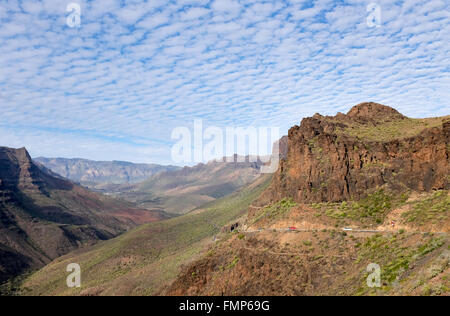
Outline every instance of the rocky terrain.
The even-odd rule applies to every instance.
[[[449,188],[450,166],[449,162],[450,124],[450,117],[425,119],[409,119],[390,107],[374,103],[364,103],[354,107],[347,115],[341,113],[334,117],[326,117],[319,114],[303,120],[300,126],[294,126],[289,132],[286,159],[282,160],[273,182],[267,193],[272,201],[285,197],[291,197],[298,202],[334,202],[352,199],[358,199],[366,195],[368,190],[387,184],[392,188],[425,191]]]
[[[449,157],[450,117],[423,119],[409,119],[391,108],[375,103],[363,103],[352,108],[348,114],[339,114],[334,117],[325,117],[318,114],[290,130],[282,160],[270,186],[251,206],[238,231],[224,235],[202,258],[186,266],[178,278],[164,293],[171,295],[450,295],[450,226]],[[372,288],[367,286],[368,266],[373,263],[381,267],[381,286]]]
[[[54,259],[83,245],[88,245],[101,240],[106,240],[126,231],[140,224],[159,220],[165,218],[165,214],[137,208],[131,203],[117,200],[94,193],[65,179],[32,161],[25,148],[15,149],[0,147],[0,282],[25,272],[40,268]]]

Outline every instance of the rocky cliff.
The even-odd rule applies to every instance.
[[[62,255],[83,245],[90,244],[97,241],[111,238],[142,223],[158,220],[164,218],[163,214],[136,208],[130,203],[117,200],[94,193],[54,174],[47,169],[37,165],[33,162],[25,148],[17,149],[0,147],[0,283],[27,270],[39,268],[53,259]]]
[[[289,130],[286,156],[281,162],[272,184],[264,195],[267,200],[278,200],[285,197],[292,197],[295,201],[304,203],[325,201],[332,202],[361,198],[374,188],[386,185],[392,188],[426,191],[449,188],[449,161],[450,117],[423,119],[410,119],[391,108],[377,103],[362,103],[352,108],[346,115],[341,113],[333,117],[317,114],[312,117],[303,119],[300,126],[294,126]]]

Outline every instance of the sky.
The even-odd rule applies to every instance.
[[[411,117],[441,116],[450,114],[450,0],[365,1],[361,0],[334,1],[328,0],[305,1],[223,0],[138,1],[102,0],[0,0],[0,146],[26,147],[33,157],[42,156],[173,164],[171,150],[176,142],[171,136],[174,129],[182,127],[193,129],[195,120],[202,120],[204,127],[277,127],[283,135],[304,117],[319,113],[329,115],[347,111],[359,102],[372,101],[388,105]],[[79,16],[70,4],[78,4],[81,11]]]

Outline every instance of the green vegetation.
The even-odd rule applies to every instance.
[[[317,203],[310,205],[318,211],[314,216],[319,217],[323,215],[338,220],[337,227],[345,223],[344,220],[354,220],[366,225],[383,223],[387,214],[392,210],[408,204],[412,209],[402,214],[403,221],[407,224],[425,225],[430,222],[434,224],[448,220],[450,209],[450,197],[447,190],[441,190],[434,192],[431,196],[411,202],[407,202],[409,195],[408,191],[402,194],[388,192],[385,190],[379,190],[358,201],[351,201],[339,203]]]
[[[104,295],[152,295],[156,294],[176,277],[181,265],[189,262],[199,256],[214,236],[220,232],[220,228],[243,215],[249,206],[262,192],[268,185],[270,181],[270,176],[266,176],[253,184],[213,203],[203,210],[164,221],[147,224],[116,238],[73,253],[58,259],[54,262],[31,276],[23,286],[31,289],[28,293],[24,290],[24,294],[38,295],[77,295],[83,294]],[[78,262],[82,270],[82,287],[78,289],[68,289],[65,282],[67,263]]]
[[[224,268],[226,270],[231,269],[241,260],[237,257],[235,257],[231,263]]]
[[[416,203],[411,210],[403,214],[404,221],[408,223],[413,223],[419,225],[423,225],[429,222],[436,223],[439,221],[443,221],[447,220],[449,215],[450,209],[450,196],[448,195],[448,191],[442,190],[435,192],[432,196]]]
[[[387,142],[396,139],[412,137],[419,134],[425,129],[435,127],[440,127],[444,121],[450,117],[450,116],[443,117],[422,119],[417,119],[407,118],[394,120],[375,125],[363,124],[356,124],[350,125],[346,128],[339,128],[337,131],[338,135],[352,136],[359,139],[371,141]]]
[[[288,212],[292,209],[291,208],[297,205],[298,204],[294,202],[292,198],[285,198],[277,202],[267,205],[259,215],[253,220],[252,225],[258,222],[263,219],[267,219],[271,220],[278,219],[282,217]]]
[[[31,273],[25,273],[11,279],[7,282],[2,284],[0,284],[0,297],[3,296],[16,296],[20,295],[21,288],[24,281],[30,274]]]
[[[381,224],[384,220],[388,212],[394,208],[404,204],[408,198],[408,194],[400,194],[402,195],[388,193],[384,190],[379,190],[358,201],[353,201],[338,203],[326,203],[312,204],[312,207],[320,211],[325,210],[324,214],[328,217],[341,220],[346,218],[356,220],[362,223],[369,224]]]
[[[358,247],[359,255],[357,262],[373,262],[379,264],[382,270],[381,274],[383,285],[380,291],[386,292],[392,290],[393,286],[404,279],[408,272],[418,261],[434,251],[442,247],[445,243],[445,237],[423,236],[415,246],[409,247],[404,244],[401,234],[396,234],[392,236],[378,234],[368,238]],[[364,277],[362,281],[364,284],[358,291],[359,295],[375,294],[376,289],[370,289],[365,285],[365,281],[367,277],[365,270],[362,274]]]

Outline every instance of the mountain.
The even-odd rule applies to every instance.
[[[270,182],[270,175],[265,175],[258,178],[255,182],[186,215],[179,216],[168,220],[146,224],[118,237],[98,244],[94,247],[83,248],[55,260],[50,264],[28,278],[22,287],[24,295],[157,295],[162,293],[176,277],[182,265],[190,262],[204,253],[208,246],[217,241],[215,236],[221,233],[221,228],[227,224],[236,222],[244,214],[253,200],[257,198]],[[80,264],[82,271],[82,287],[71,289],[66,286],[66,266],[74,261]],[[83,279],[83,275],[90,276]]]
[[[225,158],[221,161],[213,161],[206,164],[199,164],[193,167],[185,167],[180,170],[162,172],[143,182],[133,185],[117,187],[111,194],[125,200],[135,203],[144,208],[160,210],[173,214],[184,214],[212,201],[230,194],[235,191],[255,181],[260,175],[261,161],[253,162],[249,162],[248,156],[244,162],[238,162],[238,157],[234,156],[234,162],[225,162]]]
[[[450,160],[450,116],[425,119],[407,118],[392,108],[374,103],[363,103],[354,107],[347,113],[328,118],[317,114],[290,129],[283,159],[269,187],[250,207],[246,218],[240,224],[240,231],[211,246],[207,254],[184,267],[176,281],[164,292],[168,295],[380,295],[450,295],[449,271],[450,267],[450,193],[449,188]],[[367,279],[375,267],[380,267],[380,285],[373,287],[367,286]]]
[[[69,181],[55,174],[49,170],[33,162],[25,148],[15,149],[0,147],[0,282],[24,272],[42,267],[50,261],[83,245],[88,245],[100,240],[106,240],[140,224],[165,218],[164,214],[137,208],[131,203],[114,199],[92,192]]]
[[[317,114],[310,118],[305,118],[300,125],[289,129],[287,158],[281,161],[280,167],[268,192],[271,200],[278,200],[284,197],[291,197],[298,202],[336,202],[354,198],[358,199],[366,195],[368,190],[382,185],[419,191],[427,191],[439,189],[449,189],[449,145],[450,116],[438,118],[420,119],[407,118],[392,108],[376,103],[364,103],[353,107],[347,115],[339,113],[336,117],[327,117]]]
[[[163,222],[151,223],[93,247],[78,250],[56,260],[29,277],[22,286],[22,294],[35,295],[272,295],[450,295],[450,237],[449,145],[450,117],[419,119],[407,118],[392,108],[374,103],[361,103],[347,113],[328,118],[317,114],[291,129],[288,136],[281,139],[280,166],[272,177],[265,176],[229,195],[184,215]],[[79,261],[89,277],[79,290],[65,287],[65,265]],[[377,266],[380,270],[380,286],[368,287],[367,279]]]
[[[225,162],[225,158],[221,161],[213,161],[206,164],[201,163],[193,167],[186,167],[182,168],[171,166],[147,165],[140,165],[123,162],[100,162],[78,159],[62,159],[36,158],[35,161],[56,173],[73,181],[78,182],[92,190],[125,200],[144,208],[176,215],[183,214],[212,201],[225,196],[254,181],[260,176],[261,161],[249,162],[248,156],[244,162],[238,162],[238,157],[234,156],[234,162]]]
[[[160,172],[178,170],[180,167],[170,166],[163,166],[155,164],[136,164],[128,162],[114,161],[110,162],[104,161],[95,161],[83,159],[48,158],[38,157],[33,160],[37,162],[61,176],[88,187],[92,189],[104,190],[108,185],[119,184],[131,184],[141,182]]]

